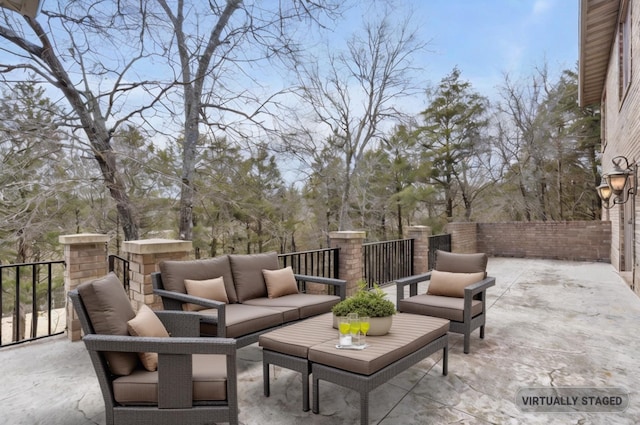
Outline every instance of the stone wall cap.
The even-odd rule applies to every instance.
[[[158,239],[152,239],[129,241],[125,241],[122,248],[124,252],[135,254],[152,254],[178,252],[189,252],[192,248],[192,241],[188,241],[169,239]]]
[[[63,235],[59,235],[59,243],[66,245],[78,244],[101,243],[105,243],[109,241],[109,236],[103,234],[81,233],[83,234]]]
[[[365,231],[335,231],[329,233],[330,238],[343,239],[363,239],[367,236]]]

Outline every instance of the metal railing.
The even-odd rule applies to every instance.
[[[443,234],[439,235],[429,236],[428,270],[432,270],[435,266],[436,256],[436,250],[440,250],[444,251],[451,252],[451,234]]]
[[[64,261],[47,261],[43,262],[0,265],[0,316],[2,324],[0,328],[0,347],[8,346],[63,333],[66,326],[65,309],[64,270]]]
[[[414,239],[397,240],[363,244],[363,252],[364,278],[367,283],[367,288],[372,288],[374,283],[382,286],[400,278],[413,275],[414,266],[413,261]]]
[[[333,278],[339,278],[339,248],[326,248],[322,249],[287,253],[278,255],[280,262],[283,267],[291,266],[294,273],[299,274]],[[306,283],[302,282],[299,290],[306,291]]]
[[[129,261],[123,257],[113,254],[108,256],[108,270],[115,273],[123,284],[126,291],[130,290],[129,289],[130,280],[129,273]]]

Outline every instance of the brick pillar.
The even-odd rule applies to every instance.
[[[135,308],[144,303],[155,309],[161,308],[161,302],[159,298],[154,295],[151,280],[151,273],[159,271],[159,263],[163,260],[188,260],[192,247],[192,242],[188,241],[164,239],[150,239],[146,240],[126,241],[123,245],[123,252],[128,255],[129,265],[129,277],[130,281],[129,296]]]
[[[363,257],[362,244],[367,234],[363,231],[338,231],[336,232],[330,232],[330,244],[332,248],[340,248],[339,257],[339,278],[347,281],[347,296],[354,294],[358,288],[357,282],[363,278],[364,269],[363,264]]]
[[[445,227],[446,232],[451,234],[451,245],[452,243],[451,251],[455,253],[477,253],[477,223],[473,222],[454,222],[452,223],[448,223]]]
[[[108,267],[107,252],[107,243],[109,239],[108,235],[96,234],[76,234],[74,235],[65,235],[59,236],[59,241],[64,247],[64,256],[65,266],[64,275],[65,293],[69,292],[82,283],[102,277],[107,274]],[[76,341],[81,339],[81,325],[71,303],[67,298],[66,307],[66,328],[68,338],[72,341]]]
[[[413,274],[422,274],[428,272],[429,248],[429,238],[432,233],[431,228],[427,226],[411,226],[406,229],[406,239],[414,239],[413,248]]]

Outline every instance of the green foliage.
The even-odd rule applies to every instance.
[[[350,313],[356,313],[360,316],[377,317],[384,317],[396,314],[394,303],[386,299],[386,293],[376,285],[370,290],[366,290],[366,282],[360,280],[359,285],[359,289],[353,296],[346,299],[337,304],[332,308],[332,312],[337,316],[345,316]]]

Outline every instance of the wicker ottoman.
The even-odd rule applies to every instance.
[[[303,410],[309,410],[309,374],[312,373],[314,389],[313,408],[314,413],[319,413],[319,380],[325,380],[358,391],[361,398],[361,424],[368,424],[368,400],[370,391],[430,355],[443,349],[443,375],[448,373],[448,338],[449,320],[404,313],[394,315],[393,326],[386,336],[367,337],[368,348],[361,350],[344,350],[336,348],[338,333],[332,326],[332,315],[328,314],[313,318],[261,335],[258,342],[263,349],[264,392],[269,397],[269,365],[273,364],[302,373],[303,395]]]

